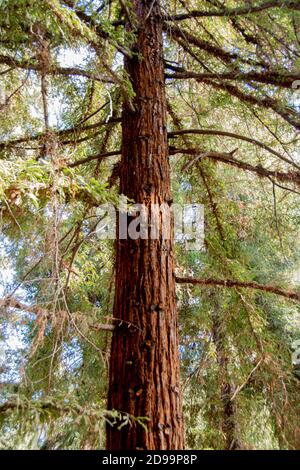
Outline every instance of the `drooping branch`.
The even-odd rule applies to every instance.
[[[265,285],[254,282],[245,282],[236,280],[228,279],[218,279],[210,278],[202,279],[186,277],[176,277],[176,282],[179,284],[188,284],[204,286],[218,286],[226,288],[241,288],[252,289],[275,294],[289,299],[300,301],[300,293],[294,291],[290,291],[279,288],[275,286],[269,285]]]
[[[83,164],[88,163],[91,161],[96,160],[100,160],[107,157],[116,156],[121,154],[121,150],[116,150],[118,151],[114,151],[99,153],[100,154],[91,155],[85,158],[78,160],[74,162],[70,163],[67,164],[67,167],[72,168],[76,167]]]
[[[221,152],[208,151],[204,151],[198,148],[194,148],[182,149],[174,147],[169,147],[170,155],[178,154],[178,153],[191,155],[195,155],[196,157],[193,162],[200,160],[198,159],[208,158],[245,170],[256,174],[260,177],[274,178],[280,181],[285,182],[289,182],[300,186],[300,172],[282,172],[273,170],[269,170],[259,165],[255,166],[245,162],[236,159],[233,156],[234,151],[229,153]],[[185,169],[189,168],[192,164],[188,164]]]
[[[36,306],[31,306],[31,307],[25,304],[19,300],[13,297],[9,296],[4,298],[0,299],[0,309],[4,309],[11,308],[24,311],[25,312],[37,313],[39,308],[36,304]]]
[[[98,122],[84,126],[81,126],[64,129],[52,133],[60,138],[64,138],[71,134],[77,135],[87,131],[94,130],[107,125],[120,122],[122,118],[114,117],[107,120]],[[25,136],[18,138],[0,142],[0,150],[6,149],[17,146],[22,143],[38,141],[46,135],[42,132],[33,135]],[[63,144],[71,143],[73,142],[77,142],[76,138],[72,141],[61,142]]]
[[[86,78],[104,83],[114,83],[114,80],[110,77],[101,76],[101,75],[94,72],[87,71],[77,67],[61,67],[51,62],[47,70],[47,74],[55,76],[55,75],[72,76],[78,76]],[[8,65],[12,67],[12,69],[18,68],[26,70],[31,70],[37,72],[41,72],[42,70],[41,65],[35,61],[31,60],[19,60],[3,54],[0,54],[0,64],[4,64]]]
[[[209,135],[222,136],[244,141],[248,142],[261,148],[267,151],[277,157],[281,160],[295,167],[300,171],[300,166],[293,161],[278,152],[269,146],[264,143],[259,141],[256,139],[242,135],[226,131],[211,129],[183,129],[175,131],[167,133],[169,138],[176,138],[177,136],[190,135],[188,134],[201,135]]]
[[[245,92],[240,88],[230,83],[223,83],[217,82],[213,80],[207,79],[202,79],[201,82],[206,83],[216,89],[226,91],[231,95],[239,99],[240,101],[265,108],[266,109],[272,109],[273,111],[298,130],[300,130],[300,116],[298,112],[289,107],[285,106],[277,100],[268,96],[256,96],[253,94],[249,94]]]
[[[43,316],[50,321],[52,317],[52,312],[49,311],[41,306],[37,304],[31,305],[27,305],[18,299],[11,296],[0,299],[0,311],[6,312],[11,309],[35,314],[35,315],[39,316],[43,315]],[[111,324],[107,323],[103,324],[99,323],[93,324],[88,325],[91,330],[100,331],[113,331],[118,324],[118,322],[116,319],[115,324]],[[5,316],[7,318],[7,312]]]
[[[240,7],[234,8],[224,8],[216,10],[209,10],[205,11],[197,10],[191,10],[187,13],[172,15],[167,19],[174,21],[182,21],[188,19],[194,18],[213,17],[228,17],[245,16],[251,14],[259,13],[266,10],[273,8],[287,8],[296,10],[300,10],[300,6],[298,0],[269,0],[261,3],[257,5],[251,5],[252,2]]]
[[[120,78],[114,69],[109,64],[107,54],[104,54],[103,42],[99,41],[99,36],[95,31],[93,20],[92,24],[81,21],[80,17],[72,10],[72,14],[63,7],[57,2],[53,0],[43,0],[51,12],[61,24],[68,27],[70,34],[74,37],[80,37],[86,41],[94,50],[97,54],[97,57],[106,72],[119,87],[124,99],[132,110],[131,96],[128,88],[128,84],[124,78],[125,77]],[[104,32],[105,38],[115,46],[117,50],[129,58],[130,54],[127,51],[109,36],[109,34]]]
[[[292,88],[293,82],[300,79],[300,73],[283,71],[282,72],[266,71],[260,72],[253,70],[249,72],[243,72],[239,70],[232,70],[227,72],[213,73],[201,73],[185,70],[180,71],[178,68],[168,64],[166,68],[174,71],[177,73],[169,74],[168,73],[164,76],[168,79],[180,79],[180,80],[192,78],[202,81],[206,79],[233,80],[245,82],[249,82],[253,81],[266,84],[284,88]]]
[[[121,44],[110,36],[108,32],[102,27],[101,23],[95,21],[95,19],[85,13],[82,9],[76,8],[76,4],[71,0],[64,0],[63,3],[70,8],[71,8],[74,13],[83,24],[88,26],[93,28],[91,29],[101,38],[109,41],[111,45],[115,46],[118,51],[126,57],[130,57],[131,53]],[[118,26],[124,22],[113,22],[112,25]]]
[[[88,405],[82,406],[75,402],[70,403],[65,400],[58,400],[51,398],[28,400],[27,396],[21,397],[18,395],[10,395],[6,401],[0,404],[0,415],[4,415],[13,412],[18,412],[24,414],[28,413],[32,415],[43,414],[45,415],[45,421],[52,413],[61,416],[71,416],[78,421],[83,418],[86,427],[87,421],[88,420],[95,422],[101,420],[108,423],[111,426],[122,423],[126,423],[131,427],[138,424],[143,425],[148,419],[140,416],[134,416],[126,412],[113,410],[103,410],[103,405],[98,403],[91,403]]]
[[[26,77],[22,80],[20,84],[10,95],[6,97],[3,103],[0,103],[0,111],[3,111],[9,104],[13,97],[14,97],[19,94],[20,90],[24,87],[29,77],[30,72],[26,72]]]
[[[228,64],[233,63],[239,62],[268,68],[269,66],[267,63],[261,60],[258,61],[254,59],[241,57],[240,55],[235,52],[229,52],[222,48],[210,42],[196,36],[192,34],[188,31],[179,27],[178,25],[174,24],[170,25],[167,21],[164,24],[164,29],[167,34],[169,34],[170,38],[176,40],[174,41],[183,40],[187,45],[191,45],[198,48],[202,52],[204,51]]]
[[[211,185],[209,179],[208,175],[207,175],[204,167],[200,164],[198,167],[199,173],[207,193],[210,207],[216,221],[216,225],[221,241],[224,245],[225,241],[225,237],[223,227],[219,210],[218,206],[215,200],[214,194],[212,188],[215,184]],[[182,127],[182,122],[178,115],[177,115],[170,102],[167,102],[168,113],[170,114],[173,123],[175,128],[179,131]],[[188,147],[190,143],[188,136],[189,135],[183,134],[182,139],[186,146]]]
[[[6,401],[0,405],[0,414],[10,412],[17,411],[23,413],[33,411],[40,413],[55,413],[61,415],[65,415],[86,416],[86,418],[95,419],[114,420],[115,418],[114,414],[109,411],[103,411],[98,404],[93,404],[87,408],[75,403],[69,404],[65,401],[61,402],[52,399],[36,400],[29,400],[25,397],[24,400],[20,400],[20,397],[12,398]],[[120,415],[125,415],[125,413],[120,413]]]
[[[277,100],[266,95],[262,96],[247,93],[232,83],[226,83],[226,79],[231,80],[235,80],[235,74],[239,75],[239,71],[229,72],[223,74],[211,73],[198,73],[188,72],[183,69],[168,64],[167,68],[178,71],[173,74],[165,74],[166,78],[177,78],[186,79],[190,78],[194,79],[199,83],[204,83],[209,85],[216,89],[225,91],[242,101],[250,104],[259,106],[267,109],[271,109],[299,131],[300,129],[300,117],[299,113],[291,108],[284,105]],[[274,86],[276,81],[278,87],[279,85],[281,73],[275,72],[266,72],[262,73],[258,72],[249,72],[248,82],[255,76],[261,80],[265,80],[266,84],[269,79]],[[285,85],[289,83],[291,88],[294,80],[283,72],[282,72],[282,80]],[[210,76],[216,76],[216,78],[207,78]],[[300,76],[296,72],[295,77]],[[225,61],[226,56],[222,57]],[[247,73],[241,75],[247,76]],[[228,62],[228,57],[226,61]]]

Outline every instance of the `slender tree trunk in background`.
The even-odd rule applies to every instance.
[[[232,389],[229,378],[228,367],[228,358],[225,349],[225,341],[222,321],[216,307],[216,311],[214,314],[212,319],[213,323],[212,334],[213,339],[216,349],[217,361],[219,366],[220,386],[220,393],[222,405],[222,433],[224,437],[226,450],[237,450],[242,448],[238,438],[238,433],[236,427],[235,406],[234,402],[231,401]]]
[[[172,249],[173,239],[163,240],[160,218],[158,239],[117,240],[114,317],[125,321],[115,329],[112,340],[110,366],[110,377],[108,397],[108,409],[115,409],[135,416],[148,417],[147,432],[138,424],[119,429],[107,425],[107,450],[128,449],[182,449],[184,445],[183,421],[180,384],[174,268]],[[135,90],[134,112],[125,102],[122,123],[123,135],[120,171],[120,191],[129,198],[148,207],[152,204],[171,204],[166,119],[166,103],[164,85],[164,73],[161,12],[158,4],[150,0],[133,0],[133,6],[140,25],[137,31],[136,43],[133,50],[136,54],[132,59],[125,59],[125,67]]]

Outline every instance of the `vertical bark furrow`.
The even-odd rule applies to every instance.
[[[179,361],[175,284],[172,248],[173,238],[164,240],[162,233],[162,218],[160,214],[159,235],[158,239],[117,240],[116,259],[116,287],[114,307],[114,316],[132,324],[130,328],[125,323],[114,330],[112,341],[108,408],[149,418],[147,433],[140,425],[118,428],[107,426],[107,448],[111,450],[120,449],[180,449],[184,448],[182,409],[180,390]],[[134,0],[133,3],[139,24],[136,34],[136,43],[133,48],[134,58],[125,59],[125,68],[131,80],[135,94],[134,111],[126,103],[123,110],[122,129],[122,153],[120,183],[120,192],[137,203],[146,205],[149,211],[152,204],[170,203],[170,171],[168,157],[162,35],[162,21],[159,5],[151,0]]]

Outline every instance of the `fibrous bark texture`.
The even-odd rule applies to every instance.
[[[108,408],[148,418],[147,431],[140,425],[125,426],[118,431],[117,426],[107,428],[107,449],[182,449],[184,445],[183,421],[180,389],[179,360],[174,270],[172,248],[172,233],[168,238],[163,238],[162,215],[157,215],[149,219],[144,238],[132,239],[117,239],[114,317],[123,321],[115,329],[112,337]],[[166,119],[166,108],[162,38],[162,20],[158,2],[134,0],[133,4],[137,19],[136,42],[133,48],[134,57],[125,59],[125,68],[132,83],[135,94],[133,105],[124,104],[122,123],[122,153],[120,169],[120,192],[135,202],[146,206],[150,211],[151,204],[171,204]],[[157,222],[156,240],[150,238],[151,226]],[[129,222],[135,219],[131,216]]]

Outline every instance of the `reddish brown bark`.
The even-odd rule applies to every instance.
[[[114,409],[134,415],[149,418],[147,433],[141,425],[125,426],[119,431],[116,426],[107,428],[107,450],[128,449],[182,449],[184,445],[182,409],[180,389],[179,360],[172,239],[163,240],[161,222],[158,239],[117,240],[116,261],[116,285],[114,308],[114,317],[125,321],[113,333],[111,352],[108,409]],[[130,78],[135,92],[134,109],[125,103],[123,111],[122,125],[123,133],[120,173],[120,191],[129,198],[148,207],[152,204],[170,204],[170,171],[169,167],[166,122],[166,103],[164,85],[164,74],[161,13],[158,4],[148,0],[134,0],[134,6],[139,24],[133,58],[125,60],[125,68]]]

